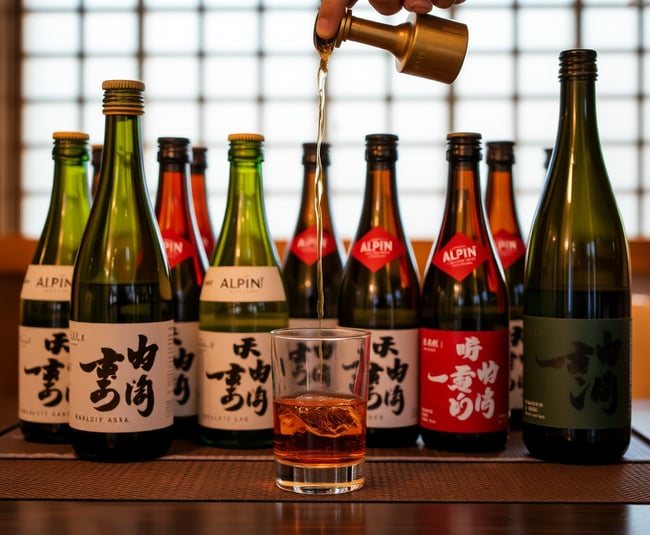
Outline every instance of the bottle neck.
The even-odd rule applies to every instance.
[[[172,227],[177,227],[181,224],[186,227],[190,226],[193,213],[193,201],[190,195],[190,188],[188,163],[168,162],[163,161],[160,165],[158,186],[155,211],[161,230]],[[189,232],[191,228],[184,229]]]
[[[367,172],[363,206],[362,210],[361,221],[368,228],[381,227],[392,233],[403,234],[398,205],[396,179],[396,164],[394,160],[383,161],[369,160],[367,166]]]
[[[602,162],[598,129],[595,84],[595,79],[566,79],[561,82],[560,103],[560,113],[557,138],[555,150],[558,155],[559,151],[582,151],[587,147],[592,153],[592,157],[598,156]],[[564,157],[569,157],[568,153],[564,152]]]
[[[299,216],[302,228],[316,224],[316,204],[317,200],[316,179],[316,164],[306,163],[304,167],[303,181],[301,201]],[[326,165],[323,165],[322,172],[320,176],[320,206],[323,228],[328,231],[331,226],[331,216],[329,202],[328,170]]]
[[[457,233],[462,233],[470,237],[476,237],[486,231],[485,219],[480,194],[479,171],[479,165],[478,161],[450,161],[449,170],[445,214],[442,231],[448,238]]]
[[[503,229],[513,233],[520,233],[516,210],[513,181],[512,168],[511,164],[497,162],[489,164],[486,191],[486,213],[493,233]]]
[[[97,195],[98,198],[114,195],[129,198],[129,203],[133,202],[132,195],[143,196],[148,200],[149,196],[146,188],[142,150],[141,115],[107,115],[105,121],[105,135],[103,156]]]

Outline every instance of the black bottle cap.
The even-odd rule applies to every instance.
[[[317,147],[317,143],[303,143],[303,157],[302,161],[303,165],[309,164],[316,165],[317,163],[316,153]],[[322,165],[326,166],[330,164],[330,143],[321,142],[320,153],[321,161]]]
[[[159,137],[158,140],[159,147],[158,154],[158,162],[179,163],[188,163],[192,161],[192,152],[189,139],[180,137]]]
[[[514,142],[510,141],[492,141],[486,143],[487,149],[487,155],[486,160],[488,164],[496,163],[509,164],[514,164],[515,160],[514,151]]]
[[[480,133],[458,132],[447,134],[447,160],[450,161],[454,160],[459,161],[481,160],[482,156],[481,149],[481,141],[482,137]]]
[[[398,158],[397,154],[398,136],[393,134],[369,134],[365,136],[366,146],[365,158],[368,162],[370,160],[379,161],[396,161]]]

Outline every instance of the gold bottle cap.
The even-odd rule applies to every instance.
[[[254,133],[233,133],[228,136],[228,141],[252,141],[263,142],[265,138],[263,135]]]
[[[89,139],[89,135],[87,133],[67,131],[55,131],[52,136],[53,140],[77,140],[84,141]]]
[[[143,93],[146,85],[143,82],[135,80],[107,80],[102,83],[102,89],[104,90],[103,109],[104,115],[144,115],[144,98]]]

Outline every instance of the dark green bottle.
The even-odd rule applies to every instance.
[[[419,393],[419,327],[420,285],[411,245],[403,229],[398,200],[396,163],[398,138],[391,134],[372,134],[366,136],[366,154],[367,168],[363,205],[358,225],[343,272],[339,302],[339,322],[341,326],[368,329],[371,333],[371,344],[367,431],[367,445],[373,447],[414,446],[419,434]]]
[[[170,270],[174,323],[174,348],[173,352],[174,372],[174,424],[176,436],[190,438],[196,435],[198,399],[199,319],[199,298],[208,263],[195,216],[190,178],[190,163],[192,155],[189,139],[176,137],[163,137],[158,139],[159,176],[155,207],[155,212]]]
[[[277,251],[268,229],[263,198],[262,174],[263,136],[256,134],[231,134],[229,151],[230,171],[228,195],[223,222],[211,264],[207,271],[200,297],[200,349],[201,353],[199,419],[199,437],[209,445],[231,448],[266,448],[273,444],[272,389],[270,350],[270,330],[288,326],[288,305]]]
[[[144,112],[144,83],[127,80],[110,80],[103,83],[104,94],[105,138],[99,185],[80,247],[73,275],[70,330],[70,422],[74,452],[81,458],[102,461],[135,461],[155,458],[165,454],[171,444],[173,420],[173,378],[172,349],[173,327],[172,292],[168,265],[145,181],[142,153],[141,117]]]
[[[533,222],[526,261],[524,311],[524,410],[523,439],[532,456],[544,459],[574,463],[605,463],[618,461],[629,446],[631,417],[630,400],[631,320],[630,266],[627,240],[601,151],[596,114],[595,82],[597,75],[595,50],[566,50],[560,54],[560,113],[558,131],[543,193]]]
[[[53,141],[54,176],[49,208],[41,235],[24,280],[21,293],[19,327],[19,420],[23,435],[27,440],[39,442],[69,442],[68,386],[70,293],[74,262],[90,209],[87,166],[89,158],[88,134],[76,132],[54,132]]]
[[[325,143],[321,144],[321,158],[322,172],[319,177],[320,185],[316,185],[317,165],[317,143],[303,143],[303,181],[301,201],[298,218],[292,239],[288,242],[283,262],[283,273],[285,281],[292,281],[287,286],[287,297],[290,314],[290,327],[335,327],[338,323],[338,301],[343,264],[343,247],[336,233],[330,208],[328,181],[328,170],[330,162],[329,144]],[[320,213],[322,235],[321,248],[322,254],[320,262],[318,252],[318,217]],[[322,268],[322,314],[319,314],[319,268]]]

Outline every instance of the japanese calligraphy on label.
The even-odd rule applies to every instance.
[[[511,319],[509,323],[510,337],[510,389],[509,405],[510,409],[523,409],[523,354],[524,350],[523,329],[523,319]]]
[[[94,432],[133,432],[154,430],[168,427],[173,424],[174,399],[173,395],[174,375],[172,356],[173,321],[144,323],[106,324],[70,321],[70,426],[75,429]]]
[[[496,432],[508,428],[509,337],[508,329],[489,331],[446,331],[421,328],[420,334],[421,373],[420,378],[421,399],[420,425],[428,429],[445,432],[470,433]]]
[[[28,421],[42,423],[68,423],[69,413],[68,377],[69,349],[68,330],[60,328],[46,328],[28,327],[20,325],[19,330],[19,418]]]
[[[69,301],[71,294],[71,284],[74,267],[63,265],[40,265],[32,264],[28,266],[21,290],[20,298],[24,300],[49,301]]]
[[[174,380],[174,388],[173,392],[175,401],[174,410],[174,415],[178,417],[196,416],[198,409],[198,372],[199,344],[199,322],[177,322],[174,325],[173,348]]]
[[[418,424],[419,390],[419,330],[415,329],[389,330],[372,330],[371,339],[367,426],[373,428],[385,428],[406,427]]]
[[[301,261],[307,265],[313,265],[318,259],[318,246],[317,225],[311,225],[293,239],[290,245],[291,252],[297,256]],[[322,252],[322,258],[336,251],[336,244],[332,235],[328,231],[323,231],[322,236],[321,248]]]
[[[273,266],[213,266],[208,268],[203,284],[200,297],[200,301],[225,302],[248,302],[271,301],[285,301],[284,287],[279,269]]]
[[[252,430],[269,429],[273,427],[272,408],[273,401],[270,352],[271,346],[271,335],[267,332],[246,332],[240,333],[201,331],[199,335],[201,356],[203,363],[199,385],[201,396],[199,411],[199,424],[209,428],[233,430]]]
[[[630,420],[630,387],[631,319],[563,319],[526,316],[524,320],[525,337],[524,410],[524,421],[541,426],[583,429],[605,429],[628,425]]]

